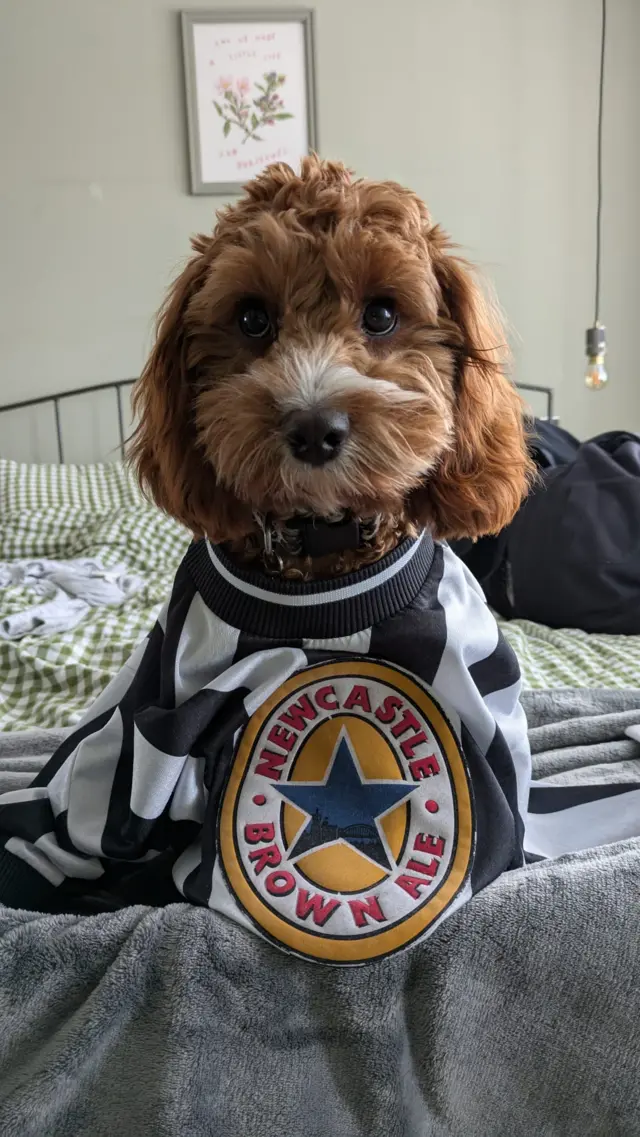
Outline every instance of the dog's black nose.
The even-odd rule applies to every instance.
[[[314,466],[321,466],[336,458],[342,449],[349,435],[349,420],[346,413],[336,410],[326,410],[316,409],[292,412],[286,420],[286,438],[292,453],[296,459]]]

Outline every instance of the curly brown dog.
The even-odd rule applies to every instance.
[[[159,318],[157,341],[134,396],[139,423],[131,452],[142,483],[161,507],[199,535],[230,544],[237,559],[260,559],[264,568],[310,579],[345,572],[380,558],[404,536],[426,527],[438,538],[474,537],[497,531],[511,520],[526,490],[529,469],[519,398],[504,373],[505,337],[497,315],[417,195],[392,182],[353,181],[344,165],[305,158],[299,175],[286,165],[273,165],[247,186],[244,198],[220,212],[214,235],[193,238],[194,255],[174,284]],[[336,522],[347,517],[361,520],[357,547],[304,556],[296,519],[311,517]]]

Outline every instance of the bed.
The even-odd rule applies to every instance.
[[[0,908],[0,1132],[28,1137],[106,1137],[116,1131],[141,1137],[284,1134],[295,1137],[549,1137],[632,1137],[640,1132],[640,1054],[636,1040],[640,1013],[640,954],[637,949],[638,841],[631,839],[508,872],[447,920],[426,943],[389,960],[346,972],[294,960],[222,916],[184,904],[132,907],[90,916],[48,915]],[[0,635],[0,792],[24,788],[153,623],[190,536],[143,499],[121,459],[125,417],[119,401],[112,461],[71,463],[64,437],[64,416],[52,400],[54,462],[0,459],[0,626],[38,605],[41,586],[28,565],[83,560],[136,583],[121,603],[89,603],[73,626],[51,634]],[[535,775],[564,784],[597,780],[637,781],[640,746],[626,731],[640,724],[640,637],[605,637],[514,622],[502,626],[521,661]]]
[[[34,463],[0,460],[0,731],[69,727],[76,723],[84,707],[99,693],[152,625],[188,543],[188,534],[143,498],[134,479],[122,462],[129,380],[0,408],[0,420],[10,412],[47,410],[58,462]],[[593,636],[576,630],[554,630],[524,621],[500,622],[504,633],[520,658],[525,688],[534,690],[582,687],[626,688],[640,676],[640,637]],[[75,627],[48,634],[25,634],[9,639],[2,631],[11,619],[38,604],[38,583],[32,575],[11,573],[10,566],[17,561],[72,561],[80,557],[112,569],[118,566],[136,578],[139,587],[120,604],[90,605]],[[69,444],[64,433],[65,407],[86,397],[93,399],[111,394],[116,432],[108,463],[64,463]],[[547,417],[553,417],[553,394],[548,388],[533,388],[545,398]]]

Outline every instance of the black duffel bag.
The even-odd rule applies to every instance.
[[[482,540],[472,547],[461,541],[454,546],[484,587],[489,602],[502,616],[527,619],[553,627],[574,627],[590,632],[617,634],[640,634],[640,436],[624,431],[608,432],[582,444],[557,426],[538,422],[530,444],[541,478],[511,524],[496,537]]]

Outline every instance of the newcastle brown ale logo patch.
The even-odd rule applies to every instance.
[[[233,895],[260,930],[279,946],[311,960],[355,965],[393,953],[422,937],[457,897],[468,875],[473,851],[473,815],[467,771],[457,739],[439,704],[417,680],[388,664],[360,659],[326,663],[299,672],[279,688],[252,716],[240,741],[221,810],[219,839],[223,867]]]

